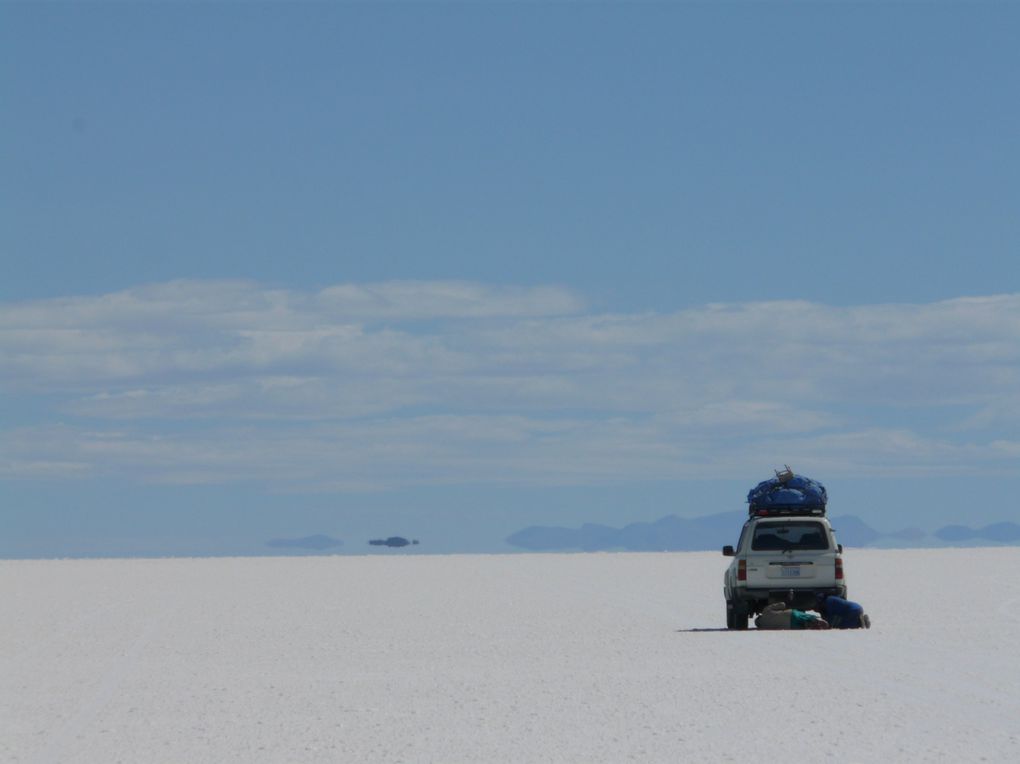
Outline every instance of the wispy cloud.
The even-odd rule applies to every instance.
[[[205,482],[258,479],[286,487],[362,489],[441,482],[507,481],[560,484],[743,474],[786,460],[840,474],[864,468],[887,474],[1017,472],[1016,390],[1020,389],[1020,294],[965,298],[923,305],[832,307],[803,301],[710,305],[669,314],[592,314],[581,297],[556,287],[507,288],[465,283],[410,282],[332,286],[317,292],[266,289],[250,282],[178,282],[145,286],[109,295],[44,300],[0,306],[0,385],[41,412],[17,430],[0,431],[0,472],[9,477],[116,475],[150,481]]]

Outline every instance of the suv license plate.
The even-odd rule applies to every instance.
[[[801,568],[792,566],[788,567],[783,566],[781,576],[784,577],[799,577],[801,573]]]

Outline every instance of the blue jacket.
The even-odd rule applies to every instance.
[[[820,605],[819,611],[832,628],[843,629],[862,628],[861,617],[863,609],[860,604],[835,596],[828,596]]]

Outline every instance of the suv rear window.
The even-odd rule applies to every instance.
[[[828,541],[824,528],[819,522],[800,522],[759,524],[755,529],[751,548],[755,551],[817,550],[828,550]]]

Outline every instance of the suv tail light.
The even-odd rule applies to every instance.
[[[738,561],[737,576],[738,581],[747,581],[746,560],[742,559]],[[841,568],[840,566],[837,577],[841,577]]]
[[[843,562],[841,558],[837,557],[835,561],[835,580],[841,580],[844,578],[843,567]]]

